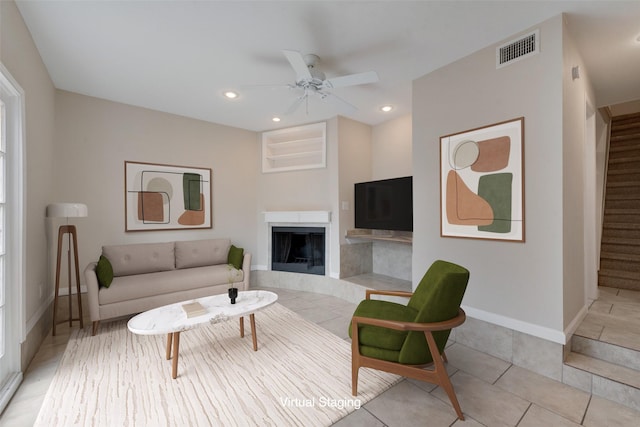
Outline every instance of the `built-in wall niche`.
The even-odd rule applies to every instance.
[[[265,173],[317,168],[326,168],[326,122],[313,124],[265,132],[262,135],[262,172]]]

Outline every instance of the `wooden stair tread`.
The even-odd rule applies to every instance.
[[[626,279],[637,280],[640,284],[640,274],[637,272],[630,272],[618,270],[604,269],[599,269],[599,275],[609,277],[622,278]]]
[[[602,227],[605,229],[615,229],[634,230],[640,230],[640,223],[623,223],[609,222]]]
[[[626,181],[624,182],[609,182],[607,183],[607,187],[640,187],[640,182]]]
[[[631,238],[609,237],[603,237],[602,239],[602,243],[607,244],[627,245],[628,246],[636,246],[640,245],[640,240]]]
[[[601,252],[601,258],[617,260],[629,261],[636,262],[640,262],[640,254],[619,253],[607,251],[608,252]]]

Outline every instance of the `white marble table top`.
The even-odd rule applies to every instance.
[[[194,299],[168,305],[144,312],[130,319],[127,326],[130,331],[136,334],[147,335],[165,334],[184,331],[195,328],[206,323],[220,323],[236,317],[246,316],[262,309],[276,302],[278,297],[276,293],[260,290],[240,291],[236,299],[236,304],[231,304],[227,293]],[[208,312],[197,317],[188,318],[182,307],[183,304],[190,303],[195,301],[199,302]]]

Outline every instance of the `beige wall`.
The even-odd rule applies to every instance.
[[[592,114],[595,114],[595,99],[589,80],[587,70],[568,29],[563,21],[563,58],[562,67],[563,89],[563,221],[563,314],[563,327],[566,328],[586,306],[586,297],[585,286],[589,285],[593,288],[597,286],[596,257],[596,209],[595,186],[596,174],[596,147],[595,134],[591,135],[592,140],[587,139],[586,130],[587,104],[590,104]],[[572,68],[577,66],[580,70],[580,77],[575,80],[572,76]],[[592,145],[586,146],[589,141]],[[589,256],[588,262],[584,261]]]
[[[436,259],[447,259],[465,266],[471,271],[470,283],[463,303],[471,316],[537,336],[558,341],[563,339],[564,315],[563,299],[564,273],[582,275],[565,271],[563,244],[563,208],[578,188],[563,188],[563,167],[562,34],[563,28],[562,17],[558,16],[539,25],[542,49],[539,54],[499,69],[495,66],[495,46],[488,47],[415,81],[413,89],[413,136],[414,218],[420,218],[414,225],[413,262],[413,282],[417,282],[423,270],[422,266]],[[525,117],[525,136],[524,147],[526,243],[517,243],[440,237],[439,137],[515,118]]]
[[[255,253],[255,209],[257,173],[259,164],[256,132],[252,132],[62,91],[58,91],[56,97],[56,150],[52,159],[54,163],[67,166],[54,169],[55,200],[82,202],[88,205],[89,217],[77,220],[80,250],[80,265],[83,267],[100,256],[102,245],[227,237],[246,250]],[[124,232],[124,160],[208,168],[212,169],[213,228],[200,230],[136,232]]]
[[[340,244],[344,244],[346,231],[354,228],[354,183],[370,180],[372,175],[372,127],[368,125],[352,120],[339,117],[339,194],[340,205],[339,216]],[[348,205],[343,210],[343,201]]]
[[[371,144],[372,160],[372,180],[386,179],[412,175],[412,118],[411,113],[403,116],[393,119],[373,127]]]

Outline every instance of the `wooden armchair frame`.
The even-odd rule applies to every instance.
[[[448,330],[461,325],[467,317],[463,309],[459,308],[458,315],[451,319],[442,322],[424,323],[393,321],[356,316],[352,318],[352,395],[357,397],[358,373],[360,367],[367,367],[439,385],[445,390],[460,420],[465,420],[444,363],[447,361],[444,352],[440,353],[432,333],[436,331]],[[423,368],[430,365],[407,365],[373,358],[361,355],[359,350],[360,346],[358,334],[359,325],[367,325],[378,326],[401,331],[416,331],[424,333],[433,361],[433,369],[427,370]],[[370,299],[370,295],[380,295],[409,297],[413,296],[412,292],[367,290],[365,299]]]

